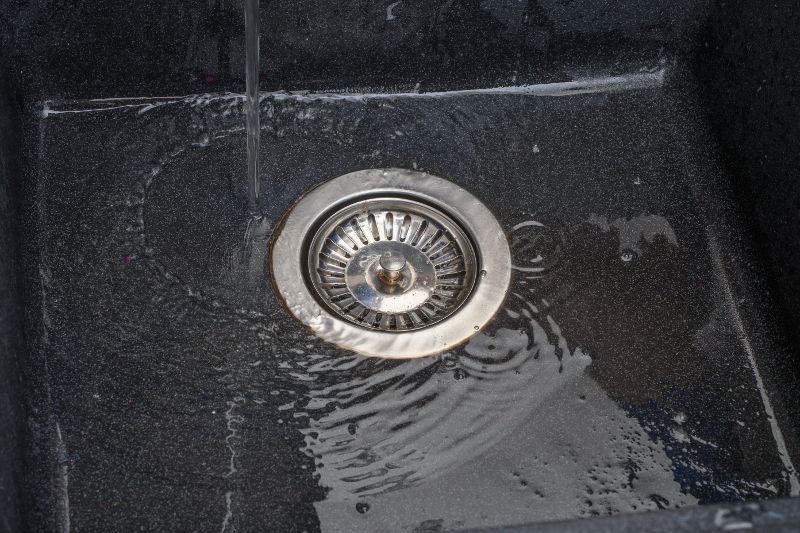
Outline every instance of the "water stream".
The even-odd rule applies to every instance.
[[[258,172],[259,168],[258,150],[260,135],[259,100],[259,0],[245,0],[245,15],[246,65],[246,94],[247,98],[246,107],[247,152],[248,162],[247,168],[248,204],[249,209],[252,214],[256,213],[259,194]]]

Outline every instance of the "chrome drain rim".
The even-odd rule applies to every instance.
[[[324,304],[335,313],[349,321],[367,328],[393,332],[403,332],[428,327],[452,315],[468,297],[475,283],[477,260],[472,244],[466,234],[454,220],[441,211],[415,200],[399,197],[382,197],[363,200],[346,206],[330,216],[310,240],[307,270],[311,284]]]
[[[276,292],[293,315],[323,339],[364,355],[387,358],[416,358],[444,351],[466,341],[477,332],[496,314],[506,297],[511,277],[511,254],[502,227],[484,204],[464,189],[444,179],[425,173],[401,169],[371,169],[351,173],[328,181],[309,191],[284,215],[273,237],[269,265]],[[446,264],[434,265],[442,256],[421,250],[412,229],[415,218],[439,229],[443,232],[431,245],[441,240],[441,249],[450,244],[454,252],[452,278],[440,274]],[[341,256],[333,269],[320,256],[324,249],[330,257],[332,235],[338,235]],[[432,300],[447,279],[455,279],[458,286],[441,302]],[[418,310],[440,303],[441,309],[424,320]],[[374,234],[369,214],[383,216],[383,235],[379,226]],[[357,304],[341,304],[349,295]],[[391,225],[386,222],[389,212],[393,214]],[[417,311],[418,322],[411,315],[410,311]],[[368,310],[354,313],[359,305]],[[355,216],[355,226],[346,227]],[[411,217],[405,229],[406,215]]]

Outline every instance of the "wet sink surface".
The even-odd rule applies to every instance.
[[[436,530],[610,514],[795,494],[799,487],[751,346],[744,334],[725,271],[726,237],[715,224],[732,200],[714,187],[722,177],[715,148],[703,127],[691,83],[663,72],[638,88],[533,94],[528,90],[436,95],[261,95],[262,216],[254,219],[246,212],[243,100],[237,95],[47,104],[39,124],[36,236],[42,311],[34,316],[36,357],[49,392],[39,416],[57,423],[61,512],[75,528],[107,530],[123,522],[176,530]],[[515,270],[507,303],[492,323],[463,346],[429,358],[404,362],[369,359],[339,350],[309,335],[278,302],[266,274],[269,239],[278,218],[302,193],[322,181],[360,168],[407,167],[447,178],[479,197],[498,216],[511,244]]]

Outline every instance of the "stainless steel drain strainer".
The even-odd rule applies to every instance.
[[[309,250],[310,281],[325,304],[339,315],[356,324],[385,331],[404,331],[422,328],[437,323],[454,313],[470,294],[475,283],[477,260],[470,240],[461,228],[448,216],[417,201],[395,197],[384,197],[361,201],[344,207],[324,222],[312,240]]]
[[[272,243],[271,266],[273,282],[291,312],[323,339],[366,355],[393,358],[414,358],[438,352],[460,343],[479,330],[496,313],[504,299],[510,280],[511,265],[509,247],[500,225],[484,205],[465,190],[448,181],[423,173],[397,169],[359,171],[338,177],[310,191],[285,216]]]

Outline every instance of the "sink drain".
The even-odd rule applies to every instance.
[[[363,354],[392,358],[412,358],[438,352],[464,341],[482,327],[499,310],[510,281],[510,251],[501,227],[485,206],[465,190],[450,182],[427,174],[397,169],[359,171],[336,178],[310,191],[286,214],[273,240],[271,266],[273,281],[291,312],[322,338]]]
[[[444,213],[419,202],[400,197],[383,197],[359,201],[341,209],[324,222],[311,242],[308,260],[311,282],[323,302],[337,314],[356,324],[385,331],[406,331],[430,326],[452,315],[468,297],[475,283],[477,261],[471,242],[460,226]]]

